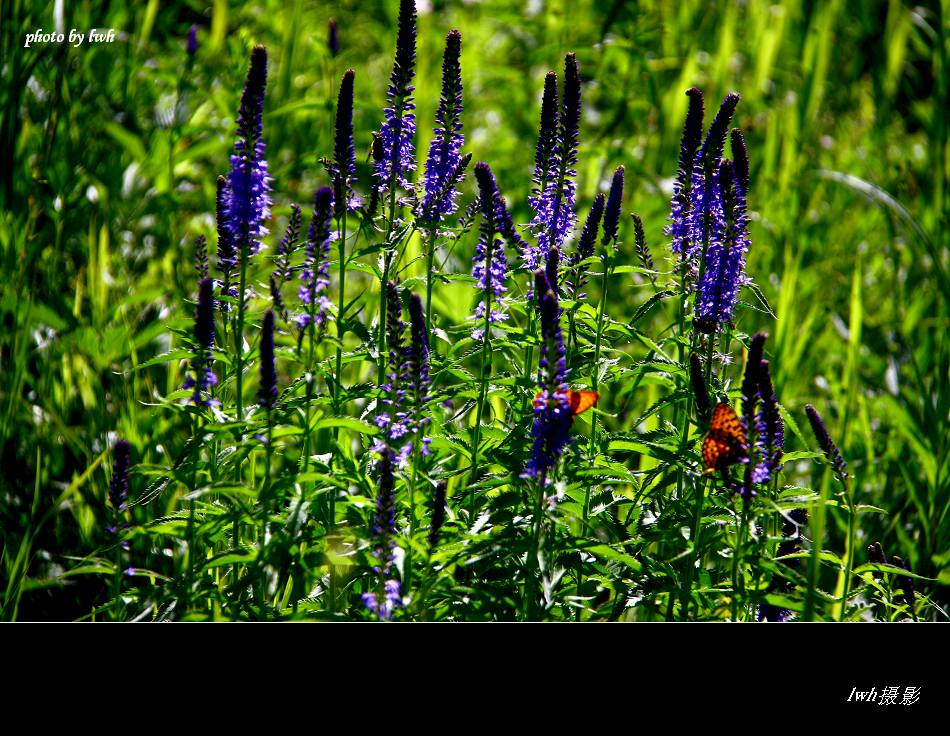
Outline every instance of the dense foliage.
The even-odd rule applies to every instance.
[[[338,3],[263,0],[255,4],[4,4],[0,140],[4,164],[0,187],[2,486],[2,614],[4,619],[667,620],[945,620],[950,569],[950,390],[947,91],[950,20],[937,8],[887,3],[526,3]],[[24,44],[27,33],[114,27],[117,40]]]

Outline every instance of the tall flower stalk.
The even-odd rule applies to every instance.
[[[331,172],[334,196],[334,214],[337,224],[339,274],[337,319],[336,323],[338,344],[336,354],[335,379],[331,387],[335,413],[339,413],[342,388],[342,363],[343,343],[346,331],[345,308],[347,216],[353,195],[352,182],[355,172],[355,146],[353,138],[353,114],[355,71],[349,68],[343,76],[338,96],[335,124],[334,158]]]
[[[317,338],[316,329],[325,327],[332,305],[325,292],[329,282],[329,257],[331,238],[331,222],[333,207],[333,190],[329,187],[319,187],[314,196],[314,207],[308,232],[305,259],[300,275],[298,294],[303,310],[296,318],[297,326],[305,332],[308,344],[305,419],[303,468],[308,469],[311,447],[311,405],[316,377],[313,368]]]
[[[416,212],[418,221],[427,232],[426,245],[426,327],[431,330],[431,302],[434,254],[439,222],[457,210],[458,184],[462,181],[465,170],[472,156],[461,157],[461,148],[464,143],[461,115],[463,108],[460,58],[461,48],[461,33],[456,29],[447,34],[442,67],[442,84],[439,107],[436,113],[434,133],[428,152],[423,183],[423,194],[417,205]]]
[[[253,49],[237,122],[238,132],[232,155],[223,215],[231,242],[238,259],[239,280],[237,326],[235,332],[236,380],[236,405],[238,421],[243,419],[243,383],[244,363],[243,346],[246,303],[248,259],[262,248],[261,238],[267,234],[266,221],[270,218],[271,190],[263,136],[263,110],[267,71],[267,53],[264,46],[258,45]]]
[[[499,191],[493,174],[488,164],[479,161],[474,168],[479,190],[479,201],[482,217],[480,236],[473,259],[473,276],[483,297],[478,306],[474,315],[477,325],[479,320],[484,320],[481,327],[476,326],[472,333],[473,339],[482,341],[482,349],[479,371],[479,389],[471,459],[470,483],[477,479],[479,445],[487,385],[491,370],[491,325],[506,320],[508,316],[504,311],[504,296],[506,292],[507,260],[504,241],[521,246],[523,242],[514,229],[514,225]],[[474,492],[471,497],[470,511],[474,513]]]
[[[523,251],[524,266],[530,270],[537,268],[541,258],[545,258],[551,246],[561,249],[564,240],[572,230],[575,219],[576,186],[574,181],[581,113],[581,87],[578,62],[575,54],[571,53],[565,56],[564,77],[564,91],[560,114],[555,128],[553,110],[557,108],[556,76],[550,72],[546,78],[536,156],[535,176],[535,189],[529,202],[536,213],[529,226],[537,239],[537,247],[528,247]]]
[[[593,368],[590,381],[592,390],[597,391],[599,387],[600,365],[600,358],[609,280],[613,270],[618,247],[619,229],[624,183],[624,167],[620,166],[615,170],[604,211],[601,260],[602,268],[601,295],[598,305]],[[592,463],[596,445],[596,413],[591,420],[590,451]],[[586,516],[590,493],[588,488],[587,496],[588,502],[585,502],[584,519]]]
[[[380,279],[380,295],[378,345],[379,352],[378,383],[382,383],[384,373],[386,302],[386,290],[395,249],[392,238],[395,227],[397,185],[409,191],[411,187],[410,175],[415,168],[414,151],[415,120],[413,99],[416,46],[416,10],[414,0],[400,0],[397,39],[394,63],[387,92],[387,106],[384,110],[384,120],[373,153],[375,168],[374,199],[388,192],[389,202],[387,233],[384,241],[383,270]]]
[[[538,484],[526,578],[523,616],[526,620],[532,618],[537,595],[535,578],[541,541],[545,502],[545,489],[565,447],[568,443],[572,419],[567,380],[566,352],[560,325],[560,310],[556,291],[550,282],[548,270],[540,270],[535,273],[535,295],[537,300],[542,337],[538,366],[538,394],[534,401],[534,422],[532,430],[533,443],[530,457],[522,476],[537,479]],[[549,250],[548,263],[556,263],[558,250],[552,246]]]

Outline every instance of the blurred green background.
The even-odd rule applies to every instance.
[[[751,273],[779,316],[742,327],[768,330],[778,396],[804,427],[803,404],[818,406],[848,461],[860,502],[879,506],[889,513],[861,515],[858,561],[872,539],[905,558],[916,572],[950,584],[950,413],[947,214],[949,1],[914,4],[896,0],[788,2],[420,1],[417,92],[418,150],[425,152],[437,103],[443,38],[452,27],[462,30],[466,149],[491,164],[518,223],[530,220],[527,204],[543,75],[575,50],[584,80],[578,206],[583,211],[618,163],[627,166],[626,210],[641,213],[657,262],[663,265],[669,248],[663,233],[689,86],[705,91],[708,120],[727,91],[742,93],[736,124],[746,132],[751,160]],[[117,432],[132,441],[140,461],[160,460],[175,432],[147,403],[181,384],[174,368],[136,369],[171,346],[167,325],[187,324],[193,287],[192,239],[213,232],[215,177],[225,172],[249,50],[256,42],[268,46],[270,64],[264,130],[276,198],[274,232],[279,234],[291,201],[305,204],[326,178],[319,159],[332,153],[332,119],[339,77],[349,67],[356,69],[357,190],[368,193],[370,136],[379,125],[394,44],[398,2],[3,2],[0,101],[0,319],[0,490],[4,585],[18,558],[29,570],[19,618],[82,616],[103,591],[94,576],[61,576],[101,541],[109,471],[103,455]],[[113,43],[36,44],[24,49],[26,33],[115,28]],[[644,291],[618,289],[608,310],[616,320],[632,314]],[[184,41],[190,24],[198,24],[198,53],[189,63]],[[840,550],[846,518],[834,519],[826,545]],[[340,54],[328,50],[327,22],[333,16],[339,23]],[[454,267],[466,272],[473,242],[460,245]],[[936,602],[946,604],[946,587],[933,587]]]

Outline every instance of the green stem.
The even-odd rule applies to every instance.
[[[347,226],[346,208],[344,205],[342,214],[339,220],[339,238],[338,242],[339,264],[339,291],[337,317],[336,321],[338,344],[336,354],[336,365],[334,386],[332,395],[333,399],[334,413],[340,415],[340,396],[343,387],[342,376],[342,362],[343,342],[345,334],[345,328],[343,323],[345,303],[345,286],[346,268],[345,249]],[[334,439],[338,437],[338,428],[334,428]],[[331,498],[331,508],[333,503]]]
[[[471,468],[469,478],[470,485],[476,481],[478,464],[478,453],[484,404],[486,396],[487,380],[490,375],[490,330],[491,298],[492,294],[490,284],[486,290],[485,323],[481,359],[479,387],[475,428],[473,439]],[[474,521],[476,491],[472,490],[469,503],[470,522]],[[492,251],[487,248],[485,271],[490,274]]]
[[[532,620],[536,601],[536,573],[540,543],[540,536],[543,514],[544,492],[546,481],[546,472],[541,472],[539,479],[532,533],[532,541],[527,562],[525,585],[525,592],[522,617],[525,621]]]
[[[432,298],[434,256],[436,244],[436,228],[432,227],[429,232],[429,238],[427,256],[426,289],[426,311],[425,318],[426,334],[431,336],[431,320]]]

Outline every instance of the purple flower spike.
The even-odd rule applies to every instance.
[[[580,293],[588,279],[588,269],[580,265],[582,261],[593,256],[599,229],[605,206],[605,196],[601,193],[597,193],[579,237],[576,250],[568,261],[569,273],[566,285],[568,292],[574,300],[584,299],[585,294]]]
[[[329,187],[320,187],[315,194],[313,213],[307,239],[306,255],[299,279],[303,282],[298,291],[298,296],[305,309],[297,318],[297,326],[302,329],[312,322],[317,326],[322,326],[326,321],[332,305],[324,293],[329,283],[329,260],[331,237],[330,227],[332,214],[333,190]]]
[[[274,346],[274,313],[271,309],[266,311],[262,326],[260,350],[260,372],[259,403],[268,410],[272,409],[278,396]]]
[[[225,219],[232,239],[239,254],[246,248],[249,254],[256,254],[263,246],[260,239],[268,233],[265,223],[269,220],[272,202],[270,181],[263,137],[263,110],[267,68],[267,53],[264,46],[259,45],[254,48],[237,121],[238,135],[231,158],[231,170],[228,180],[228,196],[225,209]]]
[[[839,480],[843,484],[847,483],[848,474],[845,469],[846,464],[839,450],[831,438],[821,416],[813,406],[809,404],[804,408],[817,441]]]
[[[539,393],[534,402],[533,445],[531,455],[522,477],[540,478],[542,485],[548,483],[550,470],[555,467],[569,439],[569,432],[572,421],[567,380],[566,353],[560,326],[558,300],[545,272],[538,270],[535,274],[535,293],[538,300],[542,340],[539,356],[539,371],[538,375]]]
[[[461,179],[461,148],[464,142],[461,117],[462,109],[462,86],[460,62],[461,34],[457,29],[447,35],[443,59],[442,88],[439,107],[436,114],[436,123],[425,166],[424,194],[419,210],[420,221],[431,225],[440,221],[443,217],[456,211],[457,184]]]
[[[784,426],[778,408],[778,402],[772,382],[769,361],[761,360],[759,368],[759,395],[761,402],[761,407],[756,417],[757,433],[756,447],[761,459],[754,469],[752,476],[753,483],[767,484],[781,470],[784,447]]]
[[[355,71],[349,68],[344,74],[340,85],[335,122],[335,134],[334,159],[331,171],[335,202],[335,217],[340,218],[353,199],[352,182],[356,170],[353,131],[353,112]]]
[[[764,354],[764,344],[768,337],[767,333],[759,332],[754,335],[749,346],[747,360],[741,385],[742,405],[742,419],[747,439],[755,427],[754,420],[758,398],[760,371],[760,367]]]
[[[724,237],[725,217],[723,210],[723,187],[728,186],[731,190],[733,185],[731,173],[725,180],[720,169],[727,128],[739,101],[739,95],[731,93],[724,99],[701,147],[694,157],[690,185],[687,227],[688,231],[684,242],[683,259],[687,262],[688,276],[694,277],[700,268],[698,262],[700,258],[705,258],[710,247],[716,248],[716,266],[718,266],[718,250]],[[716,326],[714,321],[710,327],[709,315],[705,315],[702,325],[714,330]],[[709,264],[703,264],[703,269],[707,268]]]
[[[723,324],[730,321],[742,287],[749,281],[744,272],[746,257],[749,245],[745,199],[737,190],[734,166],[731,161],[723,160],[713,178],[712,187],[706,192],[711,194],[709,214],[708,241],[703,259],[703,268],[697,295],[695,324],[698,330],[706,334],[712,334]]]
[[[196,54],[198,45],[197,42],[197,25],[193,24],[189,27],[186,50],[189,57],[192,57]]]
[[[613,177],[606,205],[603,222],[603,244],[607,245],[613,242],[615,247],[618,235],[624,184],[624,166],[618,166]]]
[[[386,345],[388,349],[387,382],[381,386],[382,396],[379,401],[379,411],[376,418],[376,424],[384,433],[384,438],[375,449],[379,452],[393,453],[394,448],[412,448],[411,438],[413,431],[412,408],[407,401],[407,387],[412,388],[412,345],[405,346],[405,324],[402,319],[402,307],[397,284],[389,281],[386,286]],[[397,462],[405,459],[407,455],[397,457]]]
[[[565,56],[565,77],[563,103],[559,121],[552,141],[551,109],[557,105],[556,92],[556,78],[551,73],[546,77],[544,97],[542,101],[542,117],[536,153],[535,181],[536,189],[529,201],[536,214],[529,225],[539,241],[537,247],[523,247],[523,259],[526,267],[532,270],[538,267],[540,258],[546,255],[551,246],[559,248],[574,226],[575,219],[574,208],[576,200],[575,181],[581,107],[581,88],[578,63],[574,53]]]
[[[192,361],[193,376],[189,376],[183,388],[194,388],[193,401],[199,405],[209,405],[213,402],[201,394],[210,390],[217,382],[217,377],[213,370],[213,351],[215,339],[213,281],[209,278],[200,280],[195,319],[195,343]]]
[[[217,254],[217,268],[222,274],[224,283],[229,283],[230,278],[237,266],[237,255],[228,225],[227,216],[227,209],[230,196],[227,180],[224,176],[219,176],[217,180],[216,209],[216,216],[218,243]]]
[[[386,448],[379,463],[379,488],[372,536],[375,543],[375,553],[378,565],[376,569],[379,576],[381,590],[364,593],[362,597],[365,606],[382,620],[390,619],[395,608],[401,606],[401,594],[399,581],[393,578],[396,525],[395,484],[393,472],[393,460],[391,452]]]
[[[336,56],[339,54],[340,48],[338,24],[336,20],[331,18],[328,22],[328,34],[327,38],[328,44],[328,48],[332,56]]]
[[[384,111],[384,120],[381,130],[381,155],[375,166],[378,193],[397,185],[407,189],[411,187],[409,177],[415,168],[413,139],[415,134],[415,106],[412,98],[416,48],[416,12],[414,0],[401,0],[400,5],[396,53],[387,94],[387,106]]]
[[[109,500],[114,510],[120,514],[125,512],[128,508],[127,502],[129,489],[129,479],[128,475],[130,463],[130,442],[120,438],[113,447],[114,459],[109,489]]]
[[[490,324],[506,320],[508,316],[504,312],[504,296],[506,292],[507,260],[503,241],[498,234],[515,244],[524,244],[515,231],[513,223],[498,189],[494,176],[488,164],[480,162],[475,165],[475,175],[479,189],[479,200],[482,216],[480,235],[473,259],[473,276],[477,282],[477,287],[486,295],[475,311],[476,328],[472,332],[473,339],[480,340],[485,336],[484,320],[488,302],[492,303],[488,319]]]
[[[671,206],[670,224],[665,232],[672,237],[672,252],[682,253],[684,258],[689,251],[689,221],[693,163],[702,135],[704,113],[702,92],[694,87],[685,92],[689,98],[689,105],[681,143],[678,172],[674,184]]]
[[[445,520],[446,504],[446,495],[447,485],[446,481],[441,481],[436,484],[433,500],[432,515],[428,537],[429,547],[434,547],[439,541],[441,530]]]

